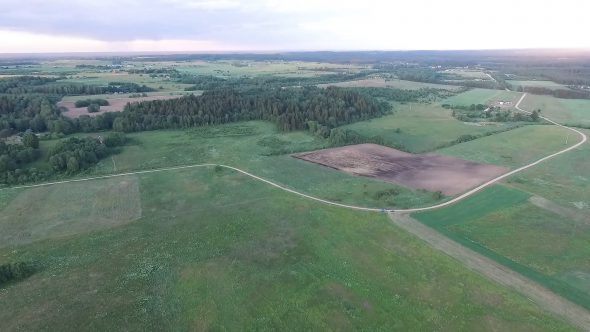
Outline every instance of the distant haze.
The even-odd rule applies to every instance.
[[[483,1],[433,0],[387,1],[374,0],[356,1],[301,0],[295,1],[267,0],[238,1],[232,0],[111,0],[92,1],[70,0],[2,0],[0,15],[0,53],[59,52],[208,51],[325,50],[487,49],[528,48],[589,48],[587,17],[590,12],[590,1],[563,0],[557,1],[507,0]]]

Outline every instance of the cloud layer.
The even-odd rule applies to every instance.
[[[590,47],[590,40],[585,35],[585,17],[590,9],[589,2],[570,0],[541,2],[528,0],[464,1],[454,0],[444,1],[430,0],[398,1],[373,0],[357,1],[300,0],[296,1],[262,0],[241,1],[233,0],[105,0],[98,1],[67,0],[3,0],[0,15],[0,35],[4,44],[0,46],[0,52],[15,52],[28,49],[26,43],[40,43],[39,48],[67,47],[68,40],[83,44],[90,48],[128,50],[140,47],[181,47],[173,50],[289,50],[324,49],[453,49],[539,47]]]

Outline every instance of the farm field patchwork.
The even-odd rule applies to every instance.
[[[573,125],[590,126],[590,100],[582,99],[562,99],[551,96],[527,94],[520,107],[529,111],[541,109],[541,114],[550,118],[553,120],[563,124]]]
[[[531,196],[526,192],[497,185],[453,206],[436,211],[419,213],[413,215],[419,220],[461,243],[536,281],[571,300],[590,309],[590,266],[587,259],[590,240],[590,223],[571,220],[530,203]]]
[[[448,85],[428,83],[409,81],[396,79],[388,80],[381,78],[370,78],[368,79],[362,79],[335,83],[323,84],[318,84],[319,87],[335,86],[340,87],[366,87],[387,88],[391,88],[407,90],[416,90],[425,88],[439,89],[453,91],[459,91],[463,87],[452,85]]]
[[[162,330],[173,324],[180,329],[259,329],[271,327],[278,329],[373,329],[462,330],[525,330],[570,331],[572,327],[544,313],[525,298],[488,281],[463,267],[457,262],[391,225],[384,214],[356,212],[317,204],[291,195],[231,171],[211,168],[138,175],[142,214],[137,221],[91,233],[70,234],[50,240],[0,248],[0,262],[31,262],[37,265],[36,273],[26,279],[3,287],[0,293],[0,330],[26,330],[47,329],[64,331],[86,329],[106,330],[122,326],[132,330]],[[0,206],[11,206],[24,190],[15,197],[1,196]],[[86,198],[73,196],[67,202],[73,207],[84,203]],[[33,218],[27,227],[42,228],[47,221]],[[48,213],[53,206],[41,205],[39,213]]]
[[[341,72],[357,72],[366,66],[327,63],[311,62],[285,61],[216,61],[212,62],[208,61],[196,61],[185,64],[180,64],[174,67],[178,70],[185,73],[203,75],[225,76],[229,77],[234,76],[245,76],[250,75],[254,76],[267,75],[292,76],[296,77],[300,76],[304,77],[338,73]]]
[[[434,153],[448,155],[479,162],[504,166],[512,168],[516,168],[522,166],[572,145],[574,139],[572,133],[567,129],[551,125],[528,125],[513,130],[477,139],[449,147],[438,150]]]
[[[525,191],[533,193],[551,201],[566,209],[575,211],[580,215],[585,216],[589,221],[590,209],[590,163],[587,162],[590,158],[590,144],[585,144],[570,152],[526,170],[521,173],[510,178],[510,185]],[[577,142],[580,138],[570,136],[570,144]],[[581,130],[588,136],[590,136],[590,130]]]
[[[442,103],[459,106],[469,106],[473,104],[477,104],[492,105],[500,101],[507,101],[514,105],[515,105],[522,95],[522,93],[510,91],[500,90],[486,89],[474,88],[450,97],[444,100]]]
[[[442,107],[437,103],[409,103],[405,104],[395,103],[393,107],[394,113],[374,119],[354,123],[343,127],[357,132],[366,138],[376,136],[381,137],[385,145],[402,148],[413,153],[420,153],[432,151],[444,146],[450,145],[463,135],[471,135],[476,136],[490,134],[494,132],[508,130],[520,124],[512,122],[500,123],[491,123],[487,125],[480,125],[462,122],[453,117],[451,111]]]
[[[524,88],[529,87],[539,87],[551,89],[555,90],[560,89],[569,89],[567,86],[562,84],[551,81],[543,80],[528,80],[524,81],[520,80],[507,80],[506,82],[510,84],[515,87],[520,87]]]

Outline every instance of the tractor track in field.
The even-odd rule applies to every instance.
[[[579,147],[587,141],[587,136],[582,132],[573,128],[565,126],[540,115],[540,118],[554,125],[573,131],[582,138],[578,143],[499,176],[480,185],[448,201],[427,207],[404,209],[372,208],[339,203],[308,195],[240,169],[229,165],[207,163],[146,170],[75,179],[36,184],[2,188],[0,190],[31,188],[127,176],[196,168],[215,167],[221,167],[232,170],[282,190],[320,203],[354,210],[374,212],[388,212],[391,218],[395,224],[425,241],[435,248],[458,260],[471,269],[501,284],[511,288],[526,296],[542,308],[562,317],[572,324],[581,328],[586,331],[590,331],[590,312],[545,288],[533,281],[491,260],[464,247],[448,238],[410,218],[407,214],[417,212],[438,209],[454,204],[496,183],[501,180]],[[518,110],[530,114],[530,112],[520,109],[520,104],[526,96],[525,92],[514,107]]]

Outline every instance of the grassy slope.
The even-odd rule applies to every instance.
[[[400,144],[413,153],[419,153],[433,150],[451,142],[463,135],[477,135],[506,129],[516,125],[512,123],[505,123],[488,126],[480,126],[470,125],[457,120],[452,116],[451,111],[443,108],[438,104],[410,103],[412,104],[395,104],[394,113],[380,118],[355,123],[344,127],[354,130],[367,137],[382,136],[386,144],[395,146]],[[399,128],[401,132],[395,132]]]
[[[461,144],[438,150],[435,152],[437,153],[459,157],[480,162],[501,165],[513,168],[524,165],[547,155],[565,148],[572,145],[572,141],[566,142],[568,135],[571,135],[569,130],[555,126],[545,125],[531,125],[490,136],[481,138]]]
[[[550,96],[528,94],[522,102],[521,107],[526,110],[542,109],[542,114],[558,122],[566,124],[577,125],[590,126],[590,100],[582,99],[561,99]]]
[[[415,214],[416,218],[453,239],[487,256],[536,281],[577,303],[590,309],[590,284],[587,279],[590,267],[587,260],[590,241],[588,227],[530,205],[527,201],[529,194],[522,191],[501,186],[494,186],[453,206],[439,210]]]
[[[516,87],[520,86],[521,87],[540,87],[554,89],[568,89],[567,86],[551,81],[546,81],[542,80],[538,81],[532,80],[523,81],[517,80],[508,80],[507,82]]]
[[[590,215],[590,162],[590,144],[586,143],[573,151],[538,165],[523,172],[515,176],[511,182],[511,185],[526,191],[534,193],[561,205],[565,207],[577,209],[581,213],[585,213]],[[590,136],[590,130],[583,130],[587,136]],[[573,137],[570,136],[570,144],[573,144]]]
[[[77,235],[15,247],[0,249],[0,263],[12,261],[35,261],[43,269],[26,280],[4,287],[0,293],[0,330],[109,330],[113,329],[146,330],[178,329],[251,330],[269,329],[326,330],[378,329],[397,330],[539,330],[556,331],[570,329],[561,322],[547,316],[526,299],[489,282],[465,269],[461,265],[391,225],[384,215],[356,212],[324,206],[298,198],[232,172],[201,169],[140,175],[143,218],[130,224],[94,233]]]
[[[427,88],[434,89],[440,89],[452,91],[457,91],[463,88],[459,87],[461,86],[420,82],[395,79],[390,79],[386,80],[382,78],[370,78],[366,79],[362,79],[338,82],[334,83],[319,84],[320,87],[334,86],[341,87],[373,87],[390,88],[408,90],[415,90]]]
[[[511,101],[515,104],[523,93],[502,90],[498,90],[474,88],[467,91],[454,96],[452,96],[444,100],[443,103],[460,106],[468,106],[472,104],[490,104],[497,101]]]

